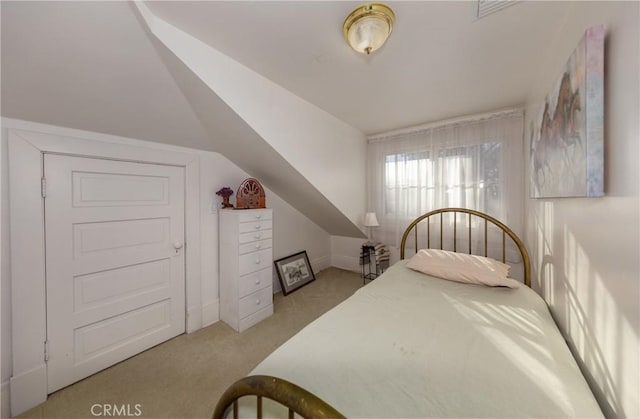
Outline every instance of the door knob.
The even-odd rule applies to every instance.
[[[183,247],[183,243],[178,241],[174,242],[173,245],[174,249],[178,250],[182,248]]]

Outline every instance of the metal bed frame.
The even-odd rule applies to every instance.
[[[234,419],[239,418],[239,410],[238,399],[247,396],[256,396],[256,419],[263,419],[263,397],[277,402],[288,408],[288,418],[293,419],[295,414],[307,418],[344,418],[345,416],[314,394],[290,382],[276,377],[261,375],[244,377],[231,385],[220,398],[213,413],[213,419],[222,419],[228,417],[228,413],[232,410]],[[419,236],[418,227],[421,223],[426,222],[427,248],[431,246],[431,227],[434,223],[430,217],[439,218],[439,235],[440,249],[443,249],[444,228],[443,213],[453,213],[453,252],[458,251],[458,214],[467,214],[468,222],[466,226],[468,241],[468,253],[472,254],[472,217],[479,217],[484,228],[484,256],[488,255],[488,228],[491,223],[502,231],[502,263],[506,262],[506,236],[510,238],[519,250],[523,265],[525,285],[531,287],[531,275],[530,258],[522,240],[508,227],[498,220],[479,211],[461,208],[445,208],[429,212],[418,217],[408,226],[403,235],[400,248],[400,259],[404,260],[407,241],[411,234],[414,239],[414,252],[418,251]]]
[[[458,247],[458,214],[467,214],[468,244],[468,253],[472,255],[472,217],[477,217],[484,220],[480,222],[484,225],[484,256],[488,256],[488,227],[491,223],[502,231],[502,262],[506,264],[506,236],[510,238],[519,250],[523,264],[524,272],[524,282],[526,286],[531,287],[531,274],[530,259],[525,246],[521,239],[508,227],[497,219],[479,211],[461,208],[445,208],[432,211],[422,215],[415,219],[406,229],[401,240],[400,251],[400,258],[402,261],[405,257],[406,243],[413,230],[414,244],[414,249],[417,254],[418,248],[418,224],[425,222],[427,227],[426,238],[427,236],[427,248],[431,248],[431,217],[439,218],[439,235],[440,249],[443,249],[443,236],[444,226],[443,215],[446,213],[453,213],[453,252],[459,252]]]

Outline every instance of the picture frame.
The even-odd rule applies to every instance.
[[[275,266],[282,289],[283,295],[285,296],[312,282],[316,279],[308,258],[306,251],[302,251],[274,261]]]
[[[604,61],[605,27],[601,25],[588,28],[567,62],[551,91],[540,108],[539,114],[530,122],[530,198],[586,197],[604,197]]]

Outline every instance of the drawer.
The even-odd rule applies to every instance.
[[[263,320],[267,318],[273,314],[273,305],[269,305],[269,306],[262,309],[244,318],[239,321],[239,326],[238,331],[241,332],[245,330]]]
[[[272,211],[249,211],[243,210],[243,212],[239,214],[239,220],[242,224],[242,222],[246,222],[266,220],[272,220]]]
[[[239,245],[239,254],[244,254],[264,249],[268,249],[272,247],[272,239],[265,239],[267,240],[262,240],[244,244]]]
[[[242,233],[255,232],[263,230],[272,229],[272,220],[265,220],[263,221],[255,221],[243,223],[239,223],[239,232]]]
[[[241,298],[265,287],[272,284],[273,278],[273,272],[271,268],[267,268],[239,278],[239,282],[238,286],[239,290],[239,297]]]
[[[270,229],[268,230],[260,230],[248,233],[244,233],[239,235],[239,243],[242,244],[260,240],[265,239],[272,238],[272,230]]]
[[[272,260],[272,249],[267,249],[256,252],[250,253],[243,255],[239,256],[239,275],[242,276],[271,266]]]
[[[239,318],[241,319],[246,317],[258,311],[263,308],[267,307],[272,304],[272,288],[270,286],[244,297],[239,300]]]

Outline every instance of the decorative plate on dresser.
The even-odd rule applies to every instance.
[[[220,243],[219,249],[220,263],[220,318],[235,330],[241,332],[273,314],[272,291],[272,209],[258,209],[238,210],[224,209],[219,211],[219,221]]]

